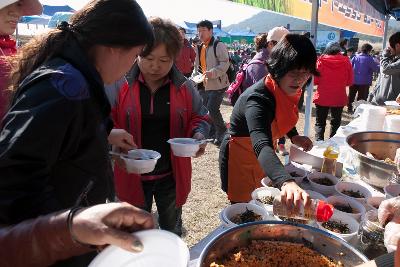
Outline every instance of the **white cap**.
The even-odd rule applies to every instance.
[[[34,15],[38,15],[42,14],[42,6],[38,0],[22,0],[21,3],[22,16]],[[9,5],[13,4],[14,3],[19,1],[17,0],[0,0],[0,9],[2,9]]]
[[[275,27],[268,32],[267,38],[267,42],[274,41],[279,42],[285,35],[289,33],[289,31],[285,28],[281,26],[279,27]]]

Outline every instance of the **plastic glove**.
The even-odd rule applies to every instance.
[[[395,197],[397,198],[393,198],[383,201],[380,205],[378,211],[378,218],[381,225],[385,227],[384,238],[384,242],[385,246],[389,252],[395,251],[397,247],[397,244],[400,239],[400,197]]]
[[[387,224],[385,228],[384,237],[384,244],[387,249],[389,253],[395,251],[397,247],[398,242],[400,239],[400,218],[396,218]]]
[[[396,220],[400,220],[400,197],[395,197],[397,198],[393,198],[383,201],[380,205],[378,211],[378,218],[381,225],[384,226],[390,221],[394,219]]]

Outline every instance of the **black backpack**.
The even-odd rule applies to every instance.
[[[229,58],[229,67],[226,73],[228,77],[229,83],[231,83],[235,81],[236,77],[236,73],[234,65],[234,61],[232,59],[230,55]],[[221,41],[215,40],[214,39],[213,48],[214,54],[216,59],[218,60],[216,53],[216,48],[218,44]],[[200,58],[201,49],[201,45],[199,45],[198,48],[198,55]]]

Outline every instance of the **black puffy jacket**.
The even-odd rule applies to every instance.
[[[104,92],[103,83],[100,76],[78,45],[73,42],[66,46],[62,54],[50,60],[37,69],[22,82],[13,99],[11,107],[4,119],[0,135],[0,225],[9,225],[52,212],[69,208],[75,205],[92,205],[115,199],[111,168],[108,152],[107,136],[113,125],[109,118],[110,105]],[[75,258],[67,262],[57,264],[57,266],[87,266],[92,256],[80,260]]]

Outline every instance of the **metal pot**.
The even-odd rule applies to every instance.
[[[366,151],[376,155],[382,159],[389,158],[394,159],[397,148],[400,148],[400,133],[375,131],[368,131],[366,132],[359,132],[349,135],[346,140],[353,155],[353,163],[356,169],[356,170],[365,181],[370,184],[382,188],[388,184],[388,181],[396,170],[396,166],[366,156]]]
[[[240,225],[229,229],[214,238],[204,249],[199,258],[198,267],[209,267],[211,263],[221,258],[235,248],[239,246],[247,246],[251,240],[268,240],[292,242],[305,244],[310,246],[316,251],[328,257],[337,262],[340,261],[346,266],[356,266],[369,260],[361,253],[343,240],[322,230],[306,225],[299,225],[288,222],[274,221],[264,221],[262,222],[257,222]]]

